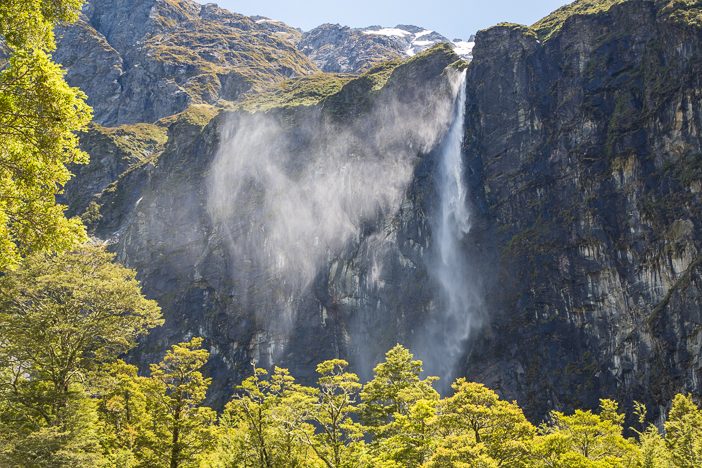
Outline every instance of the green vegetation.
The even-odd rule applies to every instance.
[[[102,246],[87,246],[60,255],[34,254],[25,259],[20,267],[0,279],[0,466],[63,467],[353,467],[698,467],[702,462],[702,411],[689,396],[679,395],[674,398],[663,432],[646,423],[645,406],[636,404],[634,416],[639,420],[630,437],[624,437],[624,417],[615,401],[603,400],[599,411],[553,412],[541,426],[532,425],[515,402],[505,401],[489,388],[462,378],[452,384],[453,394],[443,399],[434,388],[435,377],[422,378],[422,364],[405,348],[397,344],[374,369],[374,377],[364,385],[343,360],[335,359],[318,364],[316,386],[299,385],[286,369],[254,369],[220,414],[203,404],[211,381],[201,371],[210,356],[199,337],[174,346],[144,375],[120,359],[148,330],[162,323],[158,306],[142,295],[134,272],[116,264]]]
[[[133,347],[137,338],[162,322],[157,304],[142,297],[134,272],[113,263],[113,256],[100,247],[85,246],[76,251],[53,256],[42,254],[31,255],[20,268],[0,278],[0,429],[0,466],[95,466],[101,458],[101,436],[96,401],[92,396],[91,383],[103,365],[113,363],[119,356]]]
[[[631,0],[577,0],[560,8],[531,26],[532,30],[543,40],[548,40],[559,32],[568,18],[575,15],[592,15],[607,12],[614,6]],[[667,17],[676,22],[697,27],[702,27],[702,9],[699,0],[656,0],[655,2],[661,15]]]
[[[372,90],[375,91],[382,89],[385,85],[395,69],[402,64],[402,61],[399,60],[395,61],[389,61],[374,66],[367,71],[362,76],[369,80],[373,83]]]
[[[665,2],[665,6],[661,9],[661,13],[667,16],[674,21],[684,24],[693,26],[698,28],[702,27],[702,6],[698,0],[669,0]]]
[[[612,7],[617,4],[624,2],[628,0],[577,0],[570,4],[563,6],[544,18],[540,20],[530,27],[537,33],[540,38],[546,40],[558,33],[567,19],[575,15],[590,15],[608,11]]]
[[[442,43],[422,52],[407,60],[392,60],[375,65],[360,76],[342,74],[320,73],[272,84],[265,88],[249,95],[240,102],[234,105],[234,109],[241,109],[251,112],[264,111],[275,108],[287,108],[316,105],[328,98],[336,95],[346,86],[356,86],[364,91],[365,96],[381,90],[388,82],[395,71],[400,69],[404,72],[414,70],[409,64],[437,57],[441,54],[454,54],[450,46]],[[465,61],[459,60],[452,64],[453,68],[462,69],[468,65]]]
[[[158,121],[158,125],[166,131],[172,124],[183,123],[199,127],[203,127],[209,123],[220,111],[219,109],[211,105],[205,104],[197,104],[189,107],[181,113],[166,117]]]
[[[203,20],[198,13],[177,1],[171,0],[156,7],[152,12],[153,20],[160,25],[162,32],[148,38],[145,43],[149,57],[165,66],[178,68],[182,72],[176,74],[179,86],[189,95],[193,103],[214,103],[218,97],[235,101],[241,93],[251,90],[255,92],[264,91],[273,83],[280,82],[291,76],[305,76],[318,72],[317,67],[303,54],[292,45],[300,33],[292,29],[276,33],[260,29],[249,18],[241,17],[230,25]]]
[[[22,1],[13,0],[0,2],[0,36],[4,39],[0,56],[0,161],[0,271],[17,266],[21,257],[35,250],[48,251],[66,249],[85,239],[85,231],[79,219],[65,219],[64,207],[57,205],[55,199],[70,176],[67,165],[73,163],[86,163],[87,155],[78,149],[78,140],[75,134],[89,123],[91,115],[82,92],[67,85],[63,78],[63,70],[51,60],[50,54],[55,47],[53,28],[55,24],[75,20],[82,6],[83,0],[44,0]]]
[[[441,398],[434,388],[435,377],[422,378],[422,364],[405,348],[397,344],[374,369],[374,377],[363,386],[344,360],[334,359],[318,364],[316,386],[301,386],[286,369],[254,369],[219,415],[203,404],[210,381],[200,370],[210,356],[199,337],[172,347],[146,376],[116,357],[133,346],[135,338],[160,323],[158,306],[142,297],[132,271],[111,263],[112,257],[99,247],[86,247],[67,255],[30,257],[22,268],[2,278],[2,310],[0,326],[4,340],[0,350],[0,460],[1,466],[74,467],[393,467],[696,467],[702,465],[702,411],[689,396],[676,395],[662,433],[655,426],[646,424],[646,408],[637,402],[633,416],[638,426],[629,429],[633,437],[624,437],[624,415],[613,400],[602,400],[599,411],[554,412],[538,428],[528,421],[517,403],[506,401],[484,385],[458,378],[449,397]]]
[[[258,93],[249,96],[236,106],[249,112],[262,111],[274,108],[304,106],[315,105],[327,97],[338,93],[345,84],[353,78],[353,76],[340,74],[319,73],[312,75],[288,80],[272,85]]]
[[[168,139],[167,128],[158,125],[145,123],[125,125],[117,127],[104,127],[96,124],[92,125],[92,129],[109,138],[122,153],[133,157],[138,161],[149,158],[156,153],[160,153]]]

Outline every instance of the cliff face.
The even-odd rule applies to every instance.
[[[559,12],[538,25],[540,36],[523,27],[504,25],[480,33],[469,72],[466,155],[480,184],[474,187],[476,202],[485,213],[499,253],[499,273],[490,295],[490,326],[474,347],[466,369],[524,403],[533,414],[542,414],[549,408],[596,404],[596,398],[612,396],[624,401],[644,400],[657,409],[677,391],[702,392],[702,265],[700,224],[702,220],[702,36],[699,3],[637,1],[607,3],[584,14],[559,19]]]
[[[700,258],[702,210],[702,9],[695,1],[586,0],[557,12],[532,28],[505,24],[479,33],[467,77],[463,180],[468,190],[473,227],[457,248],[467,270],[461,280],[480,300],[480,310],[471,314],[472,334],[461,350],[451,352],[461,374],[489,384],[526,407],[535,418],[554,408],[595,406],[599,397],[646,401],[655,409],[678,391],[702,392],[702,262]],[[168,345],[195,335],[204,336],[213,356],[208,369],[214,380],[211,402],[221,402],[250,370],[250,361],[285,366],[304,380],[311,378],[316,361],[337,356],[348,358],[363,375],[397,341],[416,349],[432,371],[446,365],[448,325],[439,323],[445,302],[431,267],[436,258],[436,217],[441,181],[436,172],[442,154],[441,138],[451,122],[457,73],[450,65],[459,58],[444,44],[405,63],[376,67],[361,77],[314,76],[261,96],[248,107],[266,112],[220,111],[202,104],[152,124],[91,129],[82,142],[94,158],[66,191],[73,211],[84,215],[95,235],[110,242],[122,261],[138,270],[146,292],[160,302],[167,321],[131,357],[138,362],[155,361]],[[104,38],[85,48],[117,75],[130,47],[90,9],[85,14]],[[115,93],[116,105],[103,104],[107,122],[146,118],[142,111],[110,114],[133,100]],[[181,64],[158,75],[179,83]],[[182,106],[147,112],[151,120]],[[109,86],[95,92],[112,96]],[[71,34],[84,38],[78,25]]]
[[[108,125],[144,122],[151,122],[182,111],[193,104],[213,104],[236,100],[245,92],[262,88],[273,82],[317,72],[317,67],[294,47],[300,35],[298,31],[283,24],[231,13],[212,4],[202,5],[190,0],[92,0],[86,5],[80,22],[59,31],[59,46],[54,57],[68,69],[67,79],[70,84],[81,87],[89,97],[88,102],[94,109],[96,123]]]
[[[110,241],[121,260],[138,271],[147,295],[159,299],[167,324],[152,333],[134,356],[140,362],[154,361],[168,345],[195,335],[205,336],[213,356],[208,368],[215,381],[210,399],[219,403],[250,370],[250,362],[289,367],[299,378],[311,380],[317,361],[336,356],[350,357],[365,372],[396,341],[408,337],[431,305],[432,295],[421,256],[427,241],[424,235],[429,199],[418,193],[405,200],[405,191],[410,184],[419,192],[431,188],[432,150],[449,124],[453,105],[451,84],[459,73],[449,66],[459,59],[446,44],[392,70],[380,69],[348,82],[316,105],[274,108],[265,113],[222,112],[212,120],[212,108],[192,109],[156,125],[167,132],[167,141],[159,146],[150,145],[143,128],[93,129],[84,140],[91,152],[110,151],[128,168],[93,199],[93,213],[85,214],[95,236]],[[67,191],[69,200],[86,205],[84,190],[97,188],[96,173],[108,173],[106,162],[96,158]],[[130,163],[121,153],[125,136],[147,156]],[[290,268],[280,267],[279,256],[286,256]],[[412,285],[411,292],[398,285]]]

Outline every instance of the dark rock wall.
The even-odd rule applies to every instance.
[[[701,195],[702,187],[702,34],[694,16],[664,8],[666,2],[633,0],[595,14],[572,16],[547,40],[525,27],[503,25],[480,33],[467,77],[468,92],[464,157],[475,225],[461,248],[481,278],[470,286],[484,293],[483,326],[472,335],[460,364],[461,373],[492,386],[526,407],[530,416],[538,419],[549,410],[595,405],[601,396],[650,403],[653,415],[678,391],[700,392],[702,337]],[[94,227],[96,235],[111,242],[123,262],[137,269],[148,294],[161,302],[167,325],[155,331],[132,357],[143,364],[157,360],[168,345],[195,335],[204,336],[213,356],[208,369],[214,380],[211,402],[221,403],[250,368],[250,360],[289,367],[294,374],[309,382],[317,361],[336,356],[347,358],[365,375],[386,350],[397,342],[412,346],[442,306],[426,266],[432,243],[430,216],[437,204],[436,152],[418,153],[407,192],[397,212],[366,220],[357,236],[341,251],[329,256],[306,292],[293,298],[294,328],[283,338],[275,326],[277,301],[290,293],[272,278],[261,275],[253,303],[243,301],[234,280],[247,266],[235,262],[222,231],[207,211],[208,176],[226,124],[233,117],[225,112],[208,124],[182,116],[168,121],[168,141],[157,148],[158,158],[134,165],[123,155],[120,163],[131,168],[98,196],[101,218]],[[363,119],[379,95],[392,94],[424,108],[417,90],[442,83],[444,70],[456,57],[445,48],[397,69],[382,92],[364,77],[352,81],[319,105],[270,111],[305,156],[304,132],[316,129],[302,124],[320,116],[343,125],[346,119]],[[94,134],[93,160],[113,171],[116,166],[94,154],[114,144]],[[92,191],[101,189],[109,180],[84,185]],[[87,196],[68,194],[85,207]],[[110,47],[90,49],[113,57]],[[383,128],[368,121],[369,132]]]
[[[474,344],[466,369],[468,376],[484,380],[525,405],[532,416],[542,415],[550,408],[597,405],[597,398],[614,397],[624,401],[645,400],[656,411],[678,391],[702,392],[702,269],[700,252],[702,213],[702,32],[698,26],[668,14],[655,1],[630,1],[595,15],[570,17],[556,34],[543,43],[527,28],[503,26],[479,33],[468,78],[469,91],[466,156],[480,173],[481,182],[474,193],[483,194],[499,255],[499,276],[489,296],[491,324]]]
[[[411,133],[397,137],[388,148],[382,133],[384,124],[373,110],[401,101],[403,108],[419,117],[436,118],[434,98],[445,107],[444,125],[448,127],[451,102],[446,68],[458,58],[447,45],[396,69],[384,89],[373,91],[374,83],[361,77],[317,106],[272,110],[266,115],[283,129],[278,138],[294,146],[294,158],[306,158],[321,128],[338,128],[340,133],[351,126],[365,130],[369,146],[374,140],[393,157],[393,151],[414,152],[415,175],[408,196],[399,209],[363,219],[356,235],[342,248],[327,254],[309,286],[298,290],[264,268],[236,255],[238,236],[231,249],[230,226],[213,219],[207,205],[213,167],[224,131],[246,124],[250,114],[223,112],[205,127],[179,118],[168,127],[168,140],[154,163],[137,165],[97,198],[101,217],[93,233],[111,242],[120,260],[137,270],[147,294],[159,300],[166,319],[165,326],[153,331],[132,358],[144,364],[156,360],[167,346],[195,335],[203,336],[213,356],[207,370],[215,378],[210,398],[216,404],[222,403],[239,381],[250,372],[253,359],[261,366],[286,366],[303,381],[312,382],[318,361],[339,356],[351,359],[358,370],[368,375],[373,364],[397,341],[409,342],[426,312],[434,309],[432,285],[427,283],[423,255],[429,241],[425,217],[434,196],[432,171],[435,155],[415,150]],[[250,219],[231,219],[231,223],[254,226],[261,211],[254,188],[241,200],[240,212],[249,213]],[[350,154],[364,150],[361,143]],[[333,132],[320,140],[333,139]]]

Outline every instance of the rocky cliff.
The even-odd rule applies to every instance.
[[[550,407],[595,406],[598,397],[616,397],[622,401],[643,400],[657,409],[677,391],[701,392],[702,362],[702,230],[701,166],[702,162],[702,5],[692,1],[677,2],[634,0],[621,2],[580,2],[557,12],[531,28],[507,24],[480,33],[468,77],[468,93],[466,157],[471,162],[475,202],[485,217],[485,226],[493,235],[498,271],[490,295],[491,324],[474,344],[466,371],[483,379],[526,404],[533,414],[542,414]]]
[[[210,401],[221,402],[254,361],[285,366],[305,380],[319,360],[335,356],[347,357],[363,375],[397,341],[416,348],[431,369],[441,369],[447,328],[439,323],[445,303],[431,265],[436,259],[436,217],[441,181],[437,174],[444,136],[450,124],[460,62],[449,46],[441,45],[406,62],[375,66],[359,77],[313,74],[253,96],[224,112],[196,99],[155,112],[145,103],[119,94],[124,78],[96,92],[115,98],[114,106],[102,101],[105,122],[146,120],[152,124],[92,128],[82,141],[94,159],[66,191],[74,212],[82,213],[95,235],[110,242],[122,261],[138,270],[146,291],[164,308],[167,323],[144,342],[133,358],[140,363],[156,359],[166,346],[194,335],[204,336],[213,356],[208,368],[215,381]],[[679,390],[700,393],[702,300],[701,245],[702,125],[702,5],[691,0],[586,0],[560,10],[532,27],[503,24],[477,34],[473,62],[467,67],[462,179],[469,192],[472,226],[458,247],[467,266],[462,279],[481,307],[471,315],[472,333],[456,357],[458,372],[495,387],[507,397],[517,399],[536,419],[552,408],[594,406],[600,397],[647,401],[654,410]],[[84,48],[96,57],[80,65],[119,77],[126,67],[118,60],[148,45],[119,46],[125,42],[89,9],[90,21],[71,30],[77,37],[103,35]],[[156,76],[181,87],[200,66],[176,66]],[[157,121],[158,117],[189,102],[204,103]],[[304,67],[299,73],[315,70],[303,56]],[[245,18],[246,25],[265,24]],[[198,57],[212,48],[202,45]]]
[[[415,320],[402,320],[402,314],[422,320],[418,299],[427,307],[432,295],[423,284],[422,247],[413,240],[423,228],[420,207],[403,196],[415,170],[429,181],[429,154],[451,119],[451,66],[458,58],[446,45],[389,70],[379,68],[344,84],[339,91],[322,99],[316,105],[275,107],[260,115],[241,111],[222,112],[213,120],[212,108],[195,108],[151,126],[124,126],[117,129],[93,128],[83,140],[91,153],[100,153],[66,191],[73,205],[90,207],[84,217],[97,237],[111,241],[121,260],[138,270],[147,294],[158,299],[166,316],[167,325],[155,331],[138,351],[138,360],[154,360],[168,344],[195,335],[205,336],[214,355],[209,369],[215,379],[212,399],[221,400],[250,369],[250,361],[287,366],[303,379],[312,375],[315,362],[325,357],[348,356],[365,368],[400,337],[409,334]],[[280,227],[297,235],[290,241],[302,247],[296,250],[265,233]],[[255,164],[253,174],[283,171],[284,183],[275,179],[241,178]],[[421,285],[412,296],[390,284],[403,280]],[[291,255],[292,268],[279,270],[270,255]],[[337,166],[327,164],[333,158],[345,159],[346,171],[340,180]],[[283,213],[267,210],[266,201],[290,204]],[[130,160],[126,140],[144,155]],[[308,177],[315,178],[317,195],[307,194]],[[309,213],[304,209],[311,208],[316,219],[290,226]],[[345,213],[353,223],[337,222],[339,213]],[[84,196],[87,189],[99,193],[89,202]],[[108,175],[125,170],[108,185]],[[407,116],[390,126],[391,116]],[[256,244],[271,243],[272,252]],[[381,273],[377,268],[382,262],[389,262]],[[166,135],[165,144],[160,138],[159,127]],[[325,248],[317,248],[319,238],[325,242]],[[335,201],[347,207],[334,207]]]
[[[68,69],[67,82],[83,89],[89,97],[88,102],[93,107],[97,123],[108,125],[154,121],[182,111],[193,104],[221,104],[236,100],[246,92],[263,88],[270,83],[318,72],[317,67],[294,46],[300,35],[298,31],[280,23],[251,18],[226,11],[213,4],[201,5],[191,0],[91,0],[85,7],[81,20],[76,24],[59,31],[59,47],[54,57]]]
[[[352,28],[335,24],[325,24],[303,34],[297,46],[306,55],[323,71],[337,73],[356,73],[364,71],[384,61],[402,59],[416,54],[440,43],[450,43],[457,54],[466,60],[470,60],[473,41],[451,41],[437,32],[410,25],[399,25],[393,28],[385,28],[378,26],[363,28]]]

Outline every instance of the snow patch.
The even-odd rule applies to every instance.
[[[404,37],[412,34],[409,32],[401,29],[395,28],[384,28],[377,30],[367,30],[362,32],[368,35],[378,35],[392,37]]]
[[[435,32],[431,30],[424,30],[416,34],[415,35],[415,39],[419,39],[420,38],[431,34]]]
[[[455,53],[460,56],[471,56],[475,43],[468,41],[457,41],[453,43]]]
[[[263,19],[259,19],[255,21],[258,24],[268,23],[275,24],[285,24],[281,21],[272,19],[264,18]]]

